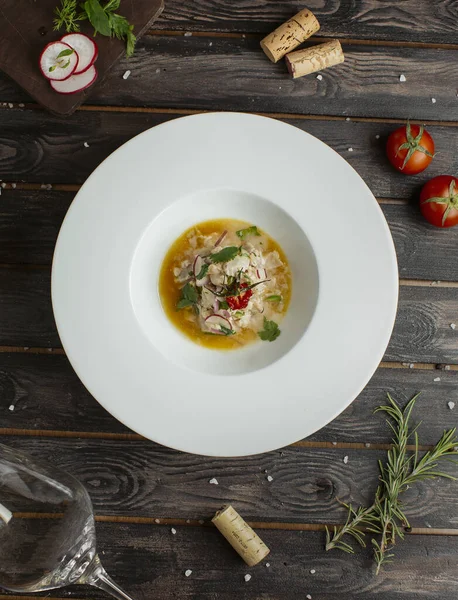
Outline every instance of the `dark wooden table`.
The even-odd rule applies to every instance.
[[[414,529],[397,551],[397,560],[375,579],[368,548],[352,557],[337,551],[324,553],[323,524],[340,524],[346,515],[335,500],[367,503],[377,484],[377,461],[391,440],[382,416],[371,413],[389,391],[402,402],[421,389],[414,420],[424,420],[420,431],[423,444],[433,444],[444,430],[458,421],[458,331],[449,326],[458,320],[458,230],[439,231],[424,223],[417,208],[420,185],[435,174],[458,174],[458,3],[446,0],[307,0],[323,25],[318,39],[339,37],[347,59],[343,65],[323,72],[321,82],[314,75],[292,82],[282,64],[272,65],[259,50],[259,39],[303,6],[292,0],[169,0],[156,28],[143,38],[133,59],[122,61],[83,107],[70,118],[55,118],[33,103],[5,76],[0,73],[0,177],[5,182],[0,199],[0,441],[50,459],[78,476],[91,493],[98,520],[99,545],[107,570],[137,598],[253,598],[374,599],[453,598],[458,590],[458,483],[446,480],[426,481],[406,492],[405,505]],[[53,247],[63,218],[79,186],[105,157],[133,136],[163,121],[205,110],[239,110],[273,115],[313,134],[341,153],[365,179],[378,199],[392,231],[397,250],[401,280],[399,310],[393,336],[383,361],[367,388],[341,416],[313,436],[290,447],[258,457],[232,460],[210,459],[181,454],[140,438],[111,417],[85,390],[68,364],[57,334],[50,304],[50,269]],[[426,174],[408,178],[392,170],[384,157],[386,134],[408,118],[426,123],[436,142],[437,156]],[[272,550],[269,567],[247,568],[208,521],[216,509],[229,500],[256,527]],[[57,597],[100,598],[102,594],[89,588],[74,588],[46,595]],[[336,357],[329,348],[329,377]],[[133,73],[126,81],[121,76],[128,68]],[[246,572],[253,574],[250,583],[243,582]],[[219,486],[208,483],[215,476]]]

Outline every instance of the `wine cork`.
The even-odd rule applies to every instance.
[[[242,558],[248,566],[253,566],[257,564],[269,554],[270,550],[253,530],[235,510],[232,506],[228,505],[216,513],[212,521],[222,534]]]
[[[314,14],[309,9],[304,9],[263,39],[260,43],[263,50],[270,60],[275,63],[288,53],[296,48],[303,42],[319,30],[320,25]]]
[[[297,78],[344,62],[344,56],[340,42],[337,39],[332,41],[294,52],[287,55],[285,59],[289,71],[293,78]]]

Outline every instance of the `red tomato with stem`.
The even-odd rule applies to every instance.
[[[426,169],[433,159],[435,146],[433,139],[429,133],[425,130],[423,125],[412,125],[408,122],[406,125],[397,129],[391,133],[387,141],[386,150],[387,157],[393,166],[402,173],[409,175],[414,175],[419,173]]]
[[[420,196],[420,208],[423,215],[432,225],[443,228],[451,227],[458,224],[458,179],[449,175],[442,175],[434,178],[429,181],[423,186]]]

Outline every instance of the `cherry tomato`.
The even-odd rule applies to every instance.
[[[429,181],[423,186],[420,196],[420,208],[423,215],[432,225],[445,228],[454,226],[458,224],[458,179],[449,175],[442,175],[434,178]]]
[[[387,140],[386,153],[389,160],[394,167],[401,172],[407,175],[414,175],[419,173],[426,169],[434,157],[434,142],[431,136],[424,128],[424,126],[414,125],[407,124],[407,125],[399,128],[392,132]]]
[[[251,289],[249,289],[244,292],[240,293],[239,295],[226,297],[226,300],[229,306],[233,310],[242,310],[247,308],[250,299],[253,293]],[[248,284],[242,283],[239,288],[246,288]]]

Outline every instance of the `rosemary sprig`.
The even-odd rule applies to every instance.
[[[403,510],[400,495],[416,482],[429,478],[443,477],[455,480],[455,477],[437,469],[437,462],[442,459],[450,460],[449,456],[458,454],[455,448],[458,442],[455,436],[456,429],[446,430],[433,449],[419,457],[418,426],[411,430],[409,423],[412,411],[418,395],[414,396],[402,410],[388,393],[389,404],[377,408],[375,412],[385,411],[391,420],[387,422],[393,433],[393,444],[387,455],[386,464],[379,461],[380,477],[380,484],[377,489],[373,503],[369,508],[361,507],[355,510],[350,504],[341,503],[348,509],[347,521],[341,529],[334,527],[332,534],[326,527],[326,550],[337,549],[350,553],[354,552],[353,546],[342,538],[347,535],[351,537],[362,546],[366,546],[365,537],[367,532],[380,535],[380,541],[372,537],[372,542],[377,575],[382,566],[394,557],[392,551],[397,539],[404,539],[404,528],[409,527],[409,521]],[[416,449],[412,452],[407,451],[408,442],[413,435]]]

